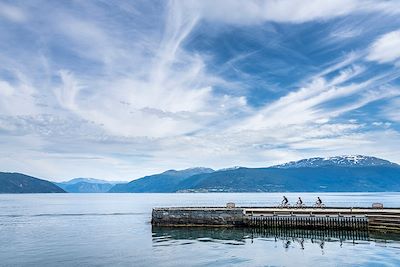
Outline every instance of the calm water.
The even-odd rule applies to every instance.
[[[41,194],[19,195],[0,195],[0,266],[190,266],[377,266],[400,266],[400,238],[396,236],[381,236],[344,232],[327,234],[323,232],[299,231],[278,232],[274,231],[259,232],[243,229],[191,229],[152,228],[150,222],[152,208],[166,206],[219,206],[231,201],[243,206],[275,205],[281,200],[282,194],[269,193],[237,194],[221,194]],[[400,207],[400,193],[366,193],[346,194],[318,194],[328,206],[370,206],[372,202],[382,202],[389,207]],[[317,194],[286,194],[292,202],[300,195],[308,202],[312,202]]]

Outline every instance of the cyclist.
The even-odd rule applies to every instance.
[[[283,198],[282,203],[281,203],[283,207],[287,206],[289,202],[287,198],[285,197],[287,196],[283,196]]]
[[[301,198],[302,197],[298,197],[298,202],[297,200],[296,204],[298,207],[302,207],[303,206],[303,202]]]
[[[319,196],[318,198],[317,196],[316,206],[318,207],[322,206],[322,201]]]

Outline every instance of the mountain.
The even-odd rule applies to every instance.
[[[343,156],[339,156],[324,158],[318,157],[300,160],[298,161],[293,161],[280,165],[272,166],[275,168],[292,168],[311,167],[311,168],[327,166],[348,167],[352,167],[375,166],[394,166],[398,165],[389,161],[374,157],[365,156],[361,155],[345,155]]]
[[[363,192],[386,191],[400,191],[400,167],[390,166],[374,166],[352,167],[326,166],[322,167],[275,168],[242,168],[231,171],[216,172],[209,174],[196,175],[189,178],[182,182],[178,186],[177,191],[190,192],[208,192],[212,191],[233,192]]]
[[[113,187],[109,192],[115,193],[130,192],[175,192],[178,187],[179,183],[192,176],[200,174],[205,174],[214,172],[214,170],[207,168],[199,167],[197,168],[192,168],[179,171],[175,170],[169,170],[160,174],[150,175],[130,182],[125,184],[118,184]]]
[[[115,185],[122,182],[114,182],[92,178],[74,178],[73,180],[58,183],[54,183],[63,189],[67,192],[72,193],[103,193],[107,192]]]
[[[30,176],[19,173],[12,173],[0,172],[0,193],[65,193],[65,191],[61,188],[48,181],[47,181]]]
[[[209,170],[190,175],[178,175],[180,171],[168,171],[164,173],[145,177],[126,184],[116,185],[109,192],[368,192],[391,191],[400,191],[400,165],[379,158],[357,155],[355,156],[340,156],[328,158],[311,158],[265,168],[249,168],[237,167],[215,171]]]
[[[346,156],[324,158],[319,157],[300,160],[264,168],[252,168],[236,167],[214,171],[208,168],[193,168],[179,171],[171,170],[158,174],[148,176],[126,183],[112,182],[90,178],[78,178],[60,183],[53,183],[19,173],[0,173],[0,193],[38,193],[75,192],[80,193],[85,192],[89,193],[104,192],[225,192],[371,192],[400,191],[400,165],[380,158],[358,155]]]

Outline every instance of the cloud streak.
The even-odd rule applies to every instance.
[[[380,37],[371,45],[369,53],[367,59],[372,61],[376,61],[380,63],[389,63],[394,62],[400,59],[400,30],[387,33]]]

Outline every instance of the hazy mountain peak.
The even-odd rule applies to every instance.
[[[121,183],[123,182],[113,181],[108,181],[99,179],[91,178],[75,178],[68,181],[61,182],[58,184],[64,184],[68,185],[75,184],[83,182],[87,183],[104,184],[114,184]]]
[[[317,157],[299,160],[300,161],[293,161],[279,165],[271,166],[274,168],[289,168],[312,167],[335,166],[342,167],[351,167],[382,166],[398,166],[398,165],[389,161],[382,159],[374,157],[361,155],[342,155],[340,156],[327,157],[321,158],[323,157]]]

